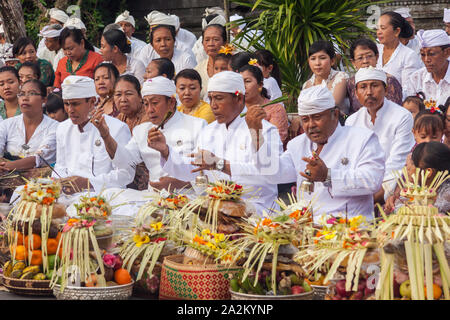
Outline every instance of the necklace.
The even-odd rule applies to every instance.
[[[66,65],[66,69],[71,75],[75,75],[77,71],[83,67],[87,60],[89,52],[89,50],[86,50],[85,53],[75,71],[72,71],[72,60],[68,59]]]

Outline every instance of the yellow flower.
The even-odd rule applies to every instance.
[[[203,235],[207,235],[211,234],[211,231],[209,229],[205,229],[200,233]]]
[[[248,64],[254,66],[252,65],[257,65],[258,64],[258,60],[256,59],[251,59],[248,63]]]
[[[215,245],[209,242],[205,244],[207,245],[206,246],[213,250],[216,250],[217,248]]]
[[[136,247],[141,247],[142,245],[150,242],[150,238],[146,235],[143,236],[139,235],[135,235],[133,238],[134,243],[135,241]]]
[[[326,237],[323,237],[327,240],[330,240],[334,238],[336,235],[336,231],[331,231],[325,230],[321,233]]]
[[[155,223],[150,225],[155,231],[159,231],[162,227],[162,222],[157,222],[159,223]]]
[[[224,241],[225,237],[226,236],[222,233],[219,233],[214,235],[215,241],[217,243]]]

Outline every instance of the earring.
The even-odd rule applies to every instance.
[[[258,88],[258,91],[261,92],[262,92],[262,88]]]

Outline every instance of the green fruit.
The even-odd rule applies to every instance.
[[[54,269],[55,264],[57,260],[57,256],[55,255],[51,255],[47,257],[48,264],[48,268],[50,269]]]
[[[266,292],[265,291],[260,283],[259,282],[256,284],[257,285],[253,287],[255,292],[257,293],[255,294],[261,295],[265,295]]]
[[[242,288],[247,292],[251,291],[251,289],[249,277],[247,277],[242,283]]]
[[[309,284],[305,281],[304,280],[302,286],[305,290],[305,292],[310,292],[312,289]]]
[[[49,270],[46,274],[46,278],[49,280],[51,280],[54,272],[54,270]]]
[[[241,293],[247,294],[245,293],[248,293],[244,290],[246,289],[241,288],[239,288],[238,292]]]
[[[230,284],[232,291],[237,292],[239,291],[239,284],[237,279],[235,278],[234,278],[230,280]]]
[[[271,276],[267,275],[265,279],[267,290],[267,291],[271,291],[272,289],[272,284],[271,280],[272,282]]]
[[[411,298],[412,294],[411,289],[411,285],[410,280],[405,280],[400,286],[400,293],[402,297],[404,297]]]
[[[33,276],[34,281],[35,280],[46,280],[46,275],[42,273],[39,273]]]
[[[20,278],[22,274],[22,270],[13,270],[10,275],[11,278],[19,279]]]
[[[303,281],[295,274],[291,274],[290,277],[292,285],[302,285]]]

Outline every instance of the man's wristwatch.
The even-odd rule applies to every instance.
[[[219,159],[221,160],[217,161],[215,165],[216,169],[216,170],[220,171],[224,171],[223,170],[225,166],[225,162],[224,159]]]
[[[331,170],[329,167],[327,170],[327,175],[326,179],[323,183],[324,186],[328,188],[331,187]]]

